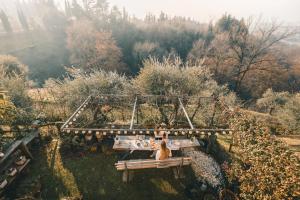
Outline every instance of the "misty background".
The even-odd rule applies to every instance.
[[[89,74],[94,70],[116,71],[131,77],[138,75],[143,66],[143,62],[150,57],[154,57],[160,61],[167,57],[172,58],[178,58],[183,62],[200,63],[209,68],[214,74],[214,78],[221,84],[227,84],[244,99],[258,98],[269,88],[280,91],[285,90],[293,92],[299,89],[299,71],[298,58],[300,38],[299,34],[299,13],[297,12],[300,2],[296,0],[259,1],[217,0],[203,1],[189,0],[185,1],[173,0],[160,1],[156,0],[146,1],[130,0],[126,1],[118,0],[66,0],[62,1],[54,0],[30,0],[22,1],[0,0],[0,54],[11,55],[17,58],[28,67],[28,78],[31,82],[33,87],[41,87],[50,79],[64,79],[70,70],[75,69]],[[254,59],[250,53],[256,50],[262,53],[258,66],[248,62]],[[235,52],[235,48],[241,49],[241,55],[246,55],[245,61],[238,58],[232,61],[231,57],[240,55],[229,55]],[[241,76],[239,67],[245,67],[247,71],[246,75]],[[226,48],[232,48],[233,52],[227,52]],[[231,46],[240,43],[241,47]],[[265,56],[272,57],[271,62]],[[241,36],[245,41],[239,41]]]

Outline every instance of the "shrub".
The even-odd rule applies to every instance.
[[[232,126],[236,131],[235,146],[237,150],[239,159],[236,159],[231,163],[230,168],[226,172],[228,178],[231,182],[238,181],[239,183],[240,193],[239,195],[241,199],[251,199],[256,200],[264,199],[268,200],[295,199],[300,196],[300,170],[299,159],[289,150],[287,146],[270,134],[267,126],[258,121],[255,117],[251,117],[240,112],[233,117]]]
[[[291,94],[287,92],[274,92],[270,89],[264,93],[264,94],[262,98],[257,100],[257,105],[261,110],[262,111],[266,111],[273,116],[277,118],[280,123],[288,130],[295,133],[299,133],[300,123],[300,117],[299,119],[300,111],[300,95],[299,93],[293,94]]]
[[[54,98],[62,103],[64,103],[71,108],[75,108],[82,102],[90,95],[96,96],[100,94],[120,94],[124,92],[125,88],[129,87],[129,83],[126,77],[118,74],[114,72],[96,71],[92,71],[94,72],[89,74],[82,73],[72,74],[73,78],[66,78],[62,81],[54,79],[50,79],[46,81],[45,86],[54,97]]]
[[[27,66],[26,66],[20,62],[17,58],[9,55],[0,55],[0,74],[5,77],[9,77],[22,76],[22,77],[26,76],[28,71]]]
[[[6,100],[0,99],[0,124],[11,125],[15,120],[17,116],[17,110],[15,106],[10,102]]]
[[[202,126],[210,126],[212,121],[218,121],[219,119],[220,109],[214,109],[215,106],[213,97],[217,97],[228,106],[232,106],[237,104],[237,99],[234,93],[230,92],[226,86],[219,86],[211,76],[210,72],[207,68],[200,66],[189,66],[188,64],[184,64],[179,58],[175,58],[173,61],[169,59],[165,58],[163,62],[160,62],[154,58],[150,58],[144,62],[144,66],[137,77],[133,80],[133,84],[137,93],[143,94],[166,95],[188,95],[191,99],[183,102],[187,107],[188,113],[190,114],[191,120]],[[179,108],[178,100],[174,100],[172,103],[174,108],[171,109],[172,115],[177,117],[176,112]],[[171,119],[165,119],[168,117],[163,113],[166,113],[166,109],[160,109],[161,114],[167,124],[171,123]],[[203,96],[208,98],[206,99],[202,99]],[[213,116],[214,120],[211,120]]]
[[[31,104],[31,103],[27,93],[28,82],[26,81],[27,71],[27,67],[18,61],[17,58],[10,56],[6,55],[8,56],[0,56],[0,87],[2,87],[9,92],[10,99],[15,106],[21,108],[26,108],[32,105]]]

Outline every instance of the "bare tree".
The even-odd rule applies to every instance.
[[[234,59],[237,61],[235,67],[236,69],[234,75],[236,78],[234,89],[238,92],[240,90],[242,83],[245,77],[249,72],[253,70],[266,71],[271,71],[270,66],[272,65],[265,65],[265,63],[276,62],[276,58],[272,58],[269,54],[271,50],[276,50],[273,47],[278,43],[283,40],[291,36],[294,33],[287,30],[280,33],[280,26],[274,23],[269,26],[265,25],[263,29],[262,27],[255,28],[253,33],[247,32],[251,29],[252,21],[249,22],[246,27],[247,29],[248,31],[244,32],[239,33],[239,31],[229,31],[229,46],[233,53]]]
[[[275,22],[269,24],[263,23],[259,20],[255,21],[251,19],[246,20],[241,19],[237,25],[237,23],[232,24],[232,26],[224,31],[217,31],[216,35],[209,48],[210,48],[205,64],[212,66],[214,74],[218,77],[229,78],[232,83],[233,88],[236,92],[240,92],[245,79],[250,72],[254,71],[261,72],[265,71],[269,73],[274,69],[271,68],[279,62],[276,56],[276,51],[278,51],[277,45],[294,34],[296,32],[289,30],[284,30],[280,25]]]

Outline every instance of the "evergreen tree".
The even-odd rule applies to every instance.
[[[29,30],[29,27],[26,16],[24,14],[23,10],[20,8],[17,9],[18,18],[24,30]]]
[[[78,4],[77,0],[73,0],[71,10],[72,15],[74,16],[78,19],[79,19],[85,16],[85,14],[83,8]]]
[[[69,1],[67,0],[65,0],[65,13],[67,17],[73,16],[72,15],[72,13]]]
[[[12,28],[8,18],[6,14],[2,9],[0,12],[0,17],[3,27],[7,33],[11,33],[12,32]]]

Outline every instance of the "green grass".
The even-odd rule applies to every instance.
[[[189,199],[185,196],[184,189],[186,184],[193,180],[192,176],[189,168],[185,169],[187,177],[183,180],[175,180],[171,169],[159,169],[141,170],[136,172],[133,181],[127,184],[122,182],[122,173],[117,171],[114,166],[114,163],[117,162],[119,156],[116,152],[111,152],[107,154],[98,152],[96,153],[88,153],[82,156],[72,154],[65,155],[61,154],[55,139],[51,144],[40,148],[35,153],[35,160],[29,166],[29,170],[6,194],[9,199],[13,199],[30,193],[34,193],[35,189],[40,190],[40,196],[44,199],[60,199],[64,197],[81,197],[84,199],[116,199],[120,200],[139,199],[147,200],[156,199],[167,200],[176,199],[180,200]],[[33,182],[38,186],[33,186]]]

